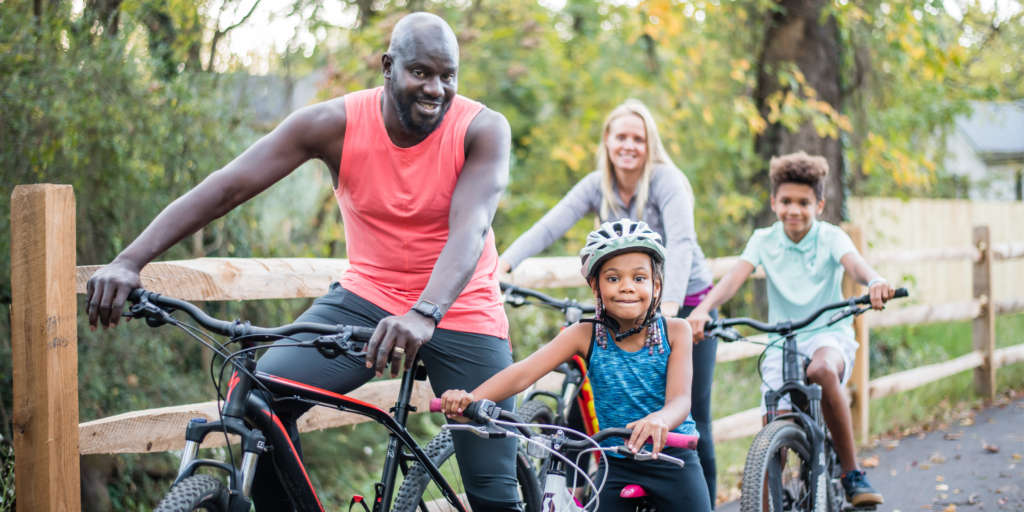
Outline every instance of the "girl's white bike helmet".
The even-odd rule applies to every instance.
[[[588,235],[586,244],[580,253],[582,267],[580,272],[586,280],[592,277],[600,268],[602,263],[613,256],[627,252],[641,251],[650,254],[654,259],[657,265],[663,264],[666,258],[666,250],[661,242],[661,236],[655,232],[643,221],[633,221],[627,218],[614,222],[605,222],[599,228]]]

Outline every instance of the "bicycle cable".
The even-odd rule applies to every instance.
[[[592,480],[583,472],[581,468],[564,456],[552,449],[517,432],[509,431],[513,436],[527,441],[548,451],[556,456],[571,467],[579,474],[583,475],[585,480],[595,492],[594,497],[583,507],[586,511],[593,502],[595,505],[594,511],[599,503],[599,495],[607,478],[608,471],[606,471],[600,487],[596,486]],[[550,425],[517,423],[494,419],[491,421],[498,425],[503,425],[515,427],[537,428],[550,428]],[[574,434],[583,440],[592,444],[599,450],[603,448],[600,444],[587,435],[567,427],[558,427],[561,431]],[[607,465],[606,457],[602,452],[602,457],[604,457]]]

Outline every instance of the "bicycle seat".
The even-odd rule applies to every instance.
[[[624,487],[620,493],[620,498],[642,498],[647,496],[646,491],[639,485],[632,484]]]

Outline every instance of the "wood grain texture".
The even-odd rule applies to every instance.
[[[920,367],[879,378],[870,382],[870,398],[875,399],[901,392],[911,390],[952,375],[981,366],[984,360],[984,354],[979,351],[974,351],[963,356],[941,363]]]
[[[963,301],[939,304],[921,304],[894,309],[887,309],[880,312],[872,311],[865,314],[870,319],[871,327],[889,327],[898,325],[919,324],[972,320],[980,314],[982,304],[977,300]]]
[[[853,326],[856,340],[858,344],[854,365],[848,384],[851,394],[851,402],[850,407],[854,438],[862,443],[867,442],[869,435],[869,378],[870,348],[868,318],[864,315],[860,315],[854,318]],[[841,227],[849,236],[855,247],[861,255],[866,254],[866,239],[861,226],[845,224]],[[856,282],[849,274],[845,274],[843,282],[843,296],[848,298],[868,293],[866,287]]]
[[[713,436],[716,443],[719,443],[735,439],[756,435],[762,427],[762,414],[759,407],[750,409],[725,417],[713,420],[712,425]]]
[[[891,264],[898,264],[955,261],[977,261],[982,255],[976,247],[968,246],[962,247],[927,248],[919,249],[906,249],[895,251],[881,252],[865,254],[865,259],[870,265]]]
[[[993,260],[997,261],[1002,260],[1006,260],[1020,258],[1024,258],[1024,241],[1013,241],[1015,242],[999,243],[992,244]]]
[[[146,289],[184,300],[242,300],[317,297],[327,292],[331,283],[338,280],[349,267],[348,260],[321,258],[198,258],[200,259],[152,263],[144,267],[141,274],[143,285]],[[77,268],[77,292],[84,295],[88,279],[102,266],[85,266]]]
[[[981,310],[972,323],[973,349],[984,353],[984,364],[976,368],[974,374],[974,383],[975,391],[978,395],[994,399],[996,392],[996,367],[994,363],[995,341],[995,325],[996,307],[994,300],[992,281],[993,254],[989,226],[976,226],[973,231],[973,243],[983,255],[973,266],[973,296],[980,304]]]
[[[204,418],[210,421],[218,419],[216,401],[131,412],[85,423],[79,424],[80,454],[159,452],[182,449],[185,442],[184,435],[187,424],[193,418]],[[298,419],[300,433],[371,421],[367,417],[323,407],[315,407]],[[393,406],[398,396],[400,379],[371,382],[346,395],[387,410]],[[434,396],[428,382],[417,382],[411,403],[421,411],[429,411],[429,402]],[[223,435],[210,435],[202,447],[224,446],[225,442]],[[238,443],[237,439],[232,436],[232,443]]]
[[[80,496],[78,438],[74,434],[78,421],[77,334],[77,302],[74,290],[75,268],[75,201],[72,186],[40,184],[17,186],[12,194],[11,212],[12,320],[12,359],[14,406],[13,416],[13,441],[17,462],[15,466],[16,496],[19,510],[42,511],[81,511]]]

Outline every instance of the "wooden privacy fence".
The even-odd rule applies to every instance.
[[[75,267],[75,201],[71,186],[42,184],[16,187],[12,197],[12,335],[14,387],[14,438],[18,504],[26,510],[80,510],[79,454],[159,452],[183,448],[185,425],[193,417],[217,418],[216,402],[137,411],[78,424],[77,300],[97,266]],[[866,257],[872,263],[966,259],[974,262],[974,294],[971,300],[949,304],[915,306],[861,316],[854,322],[860,347],[851,385],[852,409],[858,438],[867,438],[868,401],[919,386],[973,368],[977,392],[987,397],[995,394],[995,369],[1024,359],[1024,344],[995,350],[994,316],[998,314],[1024,310],[1024,296],[996,301],[990,299],[992,262],[1024,256],[1024,242],[989,244],[987,227],[977,227],[971,247],[872,254]],[[349,268],[346,259],[257,259],[205,258],[196,260],[154,263],[142,270],[143,287],[184,300],[207,301],[318,297]],[[878,326],[973,319],[974,350],[965,356],[868,381],[868,323]],[[578,272],[578,258],[529,258],[510,277],[519,285],[538,288],[585,286]],[[713,422],[717,442],[755,434],[760,428],[760,411],[754,408]],[[314,408],[299,420],[300,432],[364,422],[365,417],[324,408]],[[384,408],[392,406],[398,391],[396,379],[369,383],[350,395]],[[760,355],[763,347],[752,343],[720,344],[717,357],[719,363]],[[432,394],[428,384],[417,383],[414,405],[425,411]],[[735,257],[708,260],[716,278],[723,276],[736,261]],[[864,238],[857,227],[847,226],[847,230],[863,254]],[[861,287],[848,282],[844,287],[847,295],[864,293]],[[223,437],[212,435],[205,447],[223,445]],[[760,268],[754,277],[765,277]]]

